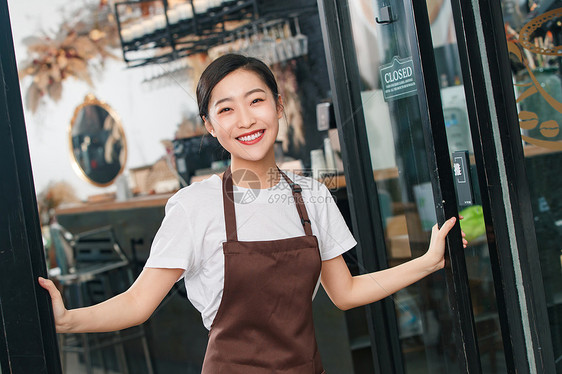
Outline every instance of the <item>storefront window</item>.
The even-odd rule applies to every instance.
[[[562,81],[561,77],[562,35],[562,8],[558,2],[532,2],[512,0],[503,0],[502,8],[513,77],[514,87],[519,117],[520,134],[525,156],[525,165],[534,217],[536,237],[547,306],[557,373],[562,373],[562,249],[561,243],[562,239],[562,134],[559,127],[562,122]]]

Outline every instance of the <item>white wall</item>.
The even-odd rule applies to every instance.
[[[127,139],[128,152],[127,169],[151,164],[164,155],[164,148],[159,141],[163,139],[172,139],[183,114],[198,112],[192,83],[184,81],[158,88],[150,88],[141,83],[150,71],[159,67],[127,69],[123,61],[107,60],[105,71],[95,81],[95,87],[91,88],[87,84],[70,78],[64,81],[62,99],[56,103],[47,98],[46,103],[36,113],[32,113],[24,108],[28,138],[36,191],[40,192],[52,181],[66,181],[73,185],[79,197],[85,199],[90,195],[103,193],[116,190],[114,186],[103,188],[93,186],[79,177],[72,169],[69,150],[68,129],[75,107],[79,105],[88,93],[94,93],[96,97],[110,105],[121,117]],[[59,0],[8,0],[17,61],[22,63],[27,57],[27,50],[21,41],[26,37],[45,31],[58,29],[61,19],[61,7],[77,7],[81,1]],[[24,79],[20,84],[23,98],[30,80]],[[114,54],[121,56],[119,49]]]

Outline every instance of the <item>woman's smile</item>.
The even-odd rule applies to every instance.
[[[261,129],[262,130],[256,130],[242,135],[236,138],[239,142],[246,145],[250,145],[254,144],[258,142],[263,138],[263,134],[265,133],[265,130]]]

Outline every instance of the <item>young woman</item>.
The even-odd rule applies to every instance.
[[[207,129],[231,155],[231,165],[222,176],[216,175],[180,190],[167,203],[165,217],[152,245],[150,256],[140,276],[127,291],[109,300],[91,307],[69,310],[64,307],[61,296],[51,281],[40,278],[40,283],[51,294],[57,332],[97,332],[117,330],[144,323],[176,282],[184,278],[189,299],[202,314],[203,322],[210,331],[207,351],[203,365],[203,373],[251,374],[256,373],[319,374],[324,372],[315,341],[311,305],[319,279],[334,304],[343,310],[377,301],[413,283],[444,266],[445,237],[456,222],[455,218],[448,219],[440,230],[434,226],[428,251],[422,256],[393,268],[369,274],[352,277],[341,255],[356,244],[327,188],[315,180],[278,170],[274,156],[274,144],[284,107],[274,77],[266,65],[257,59],[236,55],[226,55],[212,62],[202,74],[197,90],[200,115]]]

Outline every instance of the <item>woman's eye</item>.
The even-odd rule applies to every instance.
[[[264,100],[260,98],[256,98],[252,100],[252,104],[258,103],[259,102],[264,101]]]
[[[218,111],[219,114],[225,112],[227,112],[231,110],[231,108],[223,108]]]

